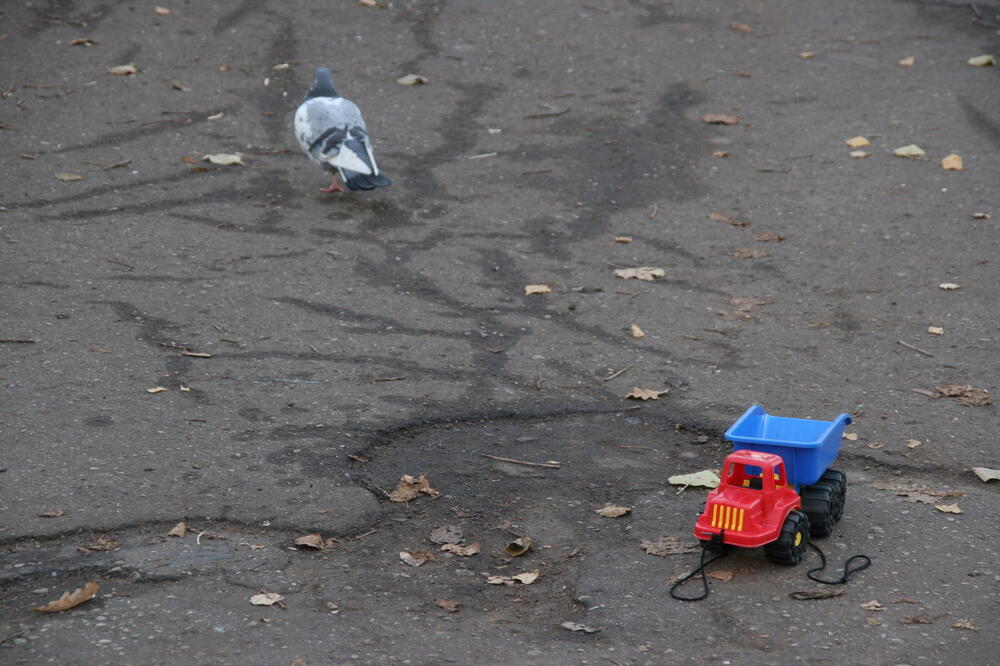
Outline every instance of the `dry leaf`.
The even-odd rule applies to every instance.
[[[268,593],[264,592],[252,596],[249,600],[251,604],[259,606],[269,606],[280,602],[284,599],[283,595],[276,593]]]
[[[957,503],[951,504],[935,504],[934,508],[944,513],[959,514],[963,513]]]
[[[427,83],[428,79],[422,76],[414,74],[408,74],[397,79],[397,84],[408,86],[419,85]]]
[[[670,555],[696,553],[701,551],[701,546],[697,543],[693,543],[689,538],[682,541],[679,537],[671,536],[664,536],[654,541],[646,540],[641,541],[640,546],[649,554],[661,557],[665,557]]]
[[[166,533],[166,536],[179,537],[184,537],[187,530],[187,523],[182,521],[178,523]]]
[[[843,433],[843,438],[848,440],[851,441],[855,441],[858,439],[858,435],[855,433]]]
[[[631,268],[615,269],[614,276],[624,279],[636,279],[644,281],[654,281],[656,278],[665,276],[665,270],[657,267],[635,267]]]
[[[915,144],[910,144],[894,149],[893,154],[898,157],[913,158],[919,157],[924,155],[925,151]]]
[[[449,612],[457,612],[460,602],[448,600],[443,598],[439,598],[434,601],[435,605]]]
[[[866,158],[870,156],[870,153],[859,150],[851,151],[849,154],[850,157],[858,159],[861,158]]]
[[[134,63],[128,63],[130,64],[111,67],[108,71],[110,74],[117,75],[127,76],[136,74],[139,71],[137,67]]]
[[[97,541],[93,543],[87,544],[84,548],[89,551],[100,551],[105,552],[114,550],[121,546],[120,542],[109,537],[101,536],[103,537],[98,537]]]
[[[670,388],[657,391],[657,390],[635,387],[624,397],[631,399],[644,400],[657,400],[662,395],[669,393]]]
[[[972,218],[977,219],[991,219],[991,216],[989,212],[977,212],[972,214]]]
[[[603,517],[616,518],[627,514],[631,512],[631,508],[627,507],[609,504],[594,512]]]
[[[755,259],[769,256],[767,252],[763,250],[752,248],[737,248],[727,254],[732,257],[739,259]]]
[[[805,59],[810,59],[814,57],[815,56],[815,52],[802,52],[798,54],[800,58]]]
[[[213,164],[226,166],[239,165],[244,165],[242,158],[242,154],[238,153],[235,154],[221,153],[215,154],[207,154],[202,157],[202,161],[207,161]]]
[[[181,355],[190,357],[199,358],[210,358],[213,356],[209,353],[201,352],[194,352],[183,350],[180,353]]]
[[[540,573],[539,569],[534,571],[527,572],[511,576],[511,579],[526,585],[533,583],[538,577]]]
[[[783,235],[772,232],[762,232],[752,236],[752,240],[759,242],[782,242],[785,238]]]
[[[826,590],[808,591],[798,591],[790,593],[789,597],[795,600],[817,600],[841,596],[847,593],[845,589],[827,589]]]
[[[945,283],[940,283],[939,288],[943,290],[957,290],[961,288],[961,285],[954,283],[947,282]]]
[[[155,387],[146,389],[146,393],[155,394],[167,391],[167,388],[160,386]]]
[[[551,292],[551,288],[547,285],[541,284],[531,284],[524,287],[524,291],[525,295],[540,294],[546,294]]]
[[[984,482],[988,482],[991,480],[1000,480],[1000,470],[982,467],[972,467],[972,472]]]
[[[59,180],[65,182],[73,182],[83,180],[84,176],[74,173],[61,172],[54,175]]]
[[[62,517],[66,514],[64,510],[53,510],[37,514],[40,517],[53,518],[58,517]]]
[[[631,243],[633,239],[631,236],[615,236],[613,239],[614,242],[619,243]]]
[[[704,114],[701,119],[708,124],[736,125],[740,121],[736,115],[716,114]]]
[[[505,576],[496,575],[492,576],[488,576],[485,581],[489,584],[498,585],[512,585],[514,582],[512,578]]]
[[[906,448],[915,448],[922,445],[922,443],[920,440],[912,439],[908,439],[906,443]]]
[[[867,444],[867,447],[871,449],[876,450],[880,449],[884,447],[884,444],[874,442]]]
[[[401,551],[399,554],[400,559],[406,564],[413,567],[418,567],[428,561],[437,561],[435,556],[431,553],[424,551],[411,552],[409,551]]]
[[[873,600],[860,604],[860,607],[866,610],[876,612],[880,612],[885,610],[884,605],[880,602],[876,600]]]
[[[670,476],[667,480],[669,484],[673,485],[692,486],[714,488],[719,485],[720,479],[717,473],[713,470],[702,470],[700,472]]]
[[[515,539],[505,547],[505,552],[512,557],[517,557],[525,554],[532,548],[533,540],[529,537],[523,536]]]
[[[982,55],[970,58],[967,62],[967,65],[979,67],[992,66],[996,65],[994,55],[989,54]]]
[[[167,16],[171,14],[171,10],[168,8],[160,6],[156,6],[154,9],[155,14],[162,16]]]
[[[714,221],[723,222],[736,227],[742,227],[751,226],[750,221],[740,220],[735,218],[730,215],[723,213],[709,213],[708,218]]]
[[[969,619],[965,618],[959,618],[952,624],[952,628],[970,630],[974,631],[978,631],[978,628],[974,626],[973,622]]]
[[[727,158],[730,154],[726,151],[713,151],[712,153],[712,157],[717,158]]]
[[[944,170],[955,171],[960,171],[964,169],[962,158],[957,154],[952,153],[942,159],[940,163]]]
[[[939,336],[944,334],[944,330],[943,327],[932,326],[928,326],[927,333],[934,335],[938,335]]]
[[[408,475],[403,475],[400,479],[399,483],[392,493],[389,494],[389,499],[394,502],[407,502],[415,498],[421,493],[429,496],[434,497],[440,494],[438,491],[431,487],[425,474],[418,477]]]
[[[989,395],[987,391],[967,385],[950,385],[942,387],[937,387],[937,390],[942,396],[955,398],[958,403],[965,406],[976,407],[986,406],[993,402],[993,398]]]
[[[570,631],[588,633],[595,633],[601,631],[601,628],[597,628],[569,621],[567,621],[560,624],[560,627]]]
[[[79,588],[72,592],[64,592],[60,598],[45,605],[33,608],[34,611],[50,613],[64,611],[79,605],[93,598],[97,593],[99,589],[98,583],[94,582],[87,582],[83,588]]]
[[[867,618],[867,624],[873,626],[877,626],[881,625],[881,621],[874,617],[871,617]]]
[[[372,7],[376,7],[378,5],[377,4],[376,0],[358,0],[358,4],[362,6]]]
[[[75,38],[70,41],[68,45],[75,46],[79,46],[90,47],[98,44],[101,42],[88,38]]]
[[[727,582],[732,580],[734,576],[734,572],[730,570],[719,570],[705,573],[707,577]]]
[[[223,112],[219,112],[219,113],[212,115],[208,116],[206,120],[213,121],[218,120],[223,118],[226,114]]]
[[[901,59],[898,61],[898,65],[902,67],[912,67],[916,59],[912,56]]]
[[[253,550],[257,550],[267,548],[266,544],[261,544],[245,542],[240,542],[237,546],[246,546]]]
[[[478,543],[471,543],[464,546],[456,544],[445,544],[441,546],[440,550],[462,556],[466,557],[475,555],[480,552],[480,547]]]
[[[180,385],[179,387],[179,391],[184,392],[188,392],[192,391],[190,387],[184,385]]]
[[[642,330],[638,325],[633,323],[629,327],[630,333],[633,338],[641,338],[645,336],[645,334]]]
[[[338,614],[341,610],[337,604],[330,602],[326,602],[325,606],[329,610],[331,614]]]
[[[742,23],[737,23],[733,22],[735,23],[730,23],[730,28],[735,31],[745,33],[752,33],[751,27],[746,24]]]
[[[326,545],[322,537],[319,533],[312,533],[296,538],[294,542],[295,546],[302,546],[319,550],[325,549]]]
[[[460,527],[446,524],[431,531],[429,535],[429,539],[432,543],[439,544],[456,544],[460,542],[463,536],[463,531]]]
[[[273,66],[272,69],[274,71],[287,71],[290,67],[289,63],[281,63]]]
[[[870,145],[870,141],[866,137],[862,136],[856,136],[846,141],[847,145],[852,148],[859,148],[865,146]]]
[[[922,615],[908,616],[904,616],[899,619],[900,623],[905,624],[933,624],[933,619],[927,616],[928,615]]]
[[[500,585],[512,585],[516,582],[520,582],[525,585],[530,584],[537,578],[540,572],[538,570],[524,573],[513,576],[506,576],[500,575],[488,576],[486,580],[487,584]]]

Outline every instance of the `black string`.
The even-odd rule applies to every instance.
[[[696,601],[705,599],[708,595],[710,590],[707,579],[704,572],[706,566],[731,554],[729,550],[717,554],[711,560],[705,561],[707,549],[702,548],[700,559],[700,565],[692,572],[674,583],[671,587],[669,593],[675,599],[683,601]],[[676,589],[699,573],[702,574],[701,578],[703,586],[703,591],[699,596],[689,597],[682,596],[676,593]]]
[[[835,580],[827,580],[821,579],[813,575],[816,572],[823,571],[827,565],[826,557],[822,550],[810,540],[809,546],[819,554],[821,561],[821,565],[806,572],[807,577],[812,581],[823,584],[832,585],[846,584],[850,576],[871,566],[872,562],[868,556],[861,554],[854,555],[846,560],[844,566],[844,571],[840,578]],[[854,567],[850,565],[855,559],[864,562]]]

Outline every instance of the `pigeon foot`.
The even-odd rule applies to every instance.
[[[333,177],[330,186],[320,189],[321,192],[329,193],[336,192],[346,192],[347,190],[337,181],[336,177]]]

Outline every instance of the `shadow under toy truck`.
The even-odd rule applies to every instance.
[[[847,479],[843,471],[828,469],[838,456],[844,428],[853,421],[848,414],[840,414],[833,422],[772,416],[759,406],[752,406],[726,431],[725,438],[734,443],[734,452],[725,458],[719,486],[709,493],[704,511],[696,523],[694,534],[709,551],[722,551],[731,546],[748,548],[762,546],[768,559],[778,564],[795,565],[801,560],[811,537],[827,537],[842,515],[846,494]]]

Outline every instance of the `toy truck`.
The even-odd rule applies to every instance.
[[[811,537],[827,537],[842,515],[846,494],[847,479],[843,472],[829,468],[837,457],[844,428],[853,421],[848,414],[841,414],[831,422],[768,415],[762,407],[756,405],[749,408],[724,434],[734,445],[734,451],[725,459],[718,487],[709,493],[704,510],[696,522],[694,533],[707,550],[722,551],[732,546],[745,548],[763,546],[766,557],[773,562],[792,566],[800,561]]]

